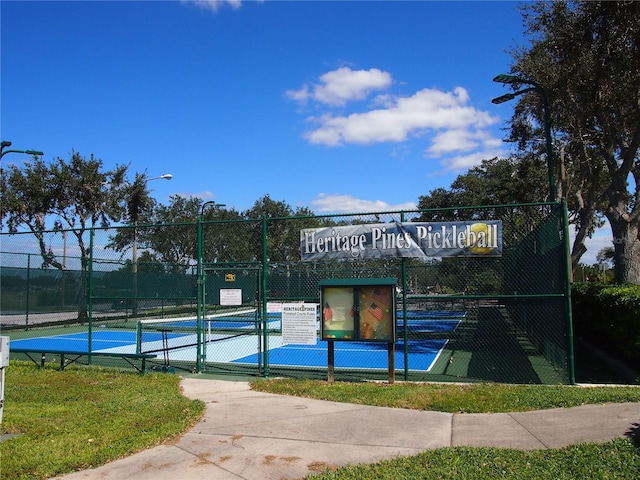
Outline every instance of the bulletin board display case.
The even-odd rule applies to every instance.
[[[396,339],[396,279],[390,278],[378,279],[328,279],[320,282],[321,317],[321,339],[328,340],[386,342],[395,343]]]

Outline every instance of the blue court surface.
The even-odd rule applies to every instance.
[[[83,352],[88,352],[88,333],[82,332],[80,333],[70,334],[14,340],[10,341],[10,350],[16,351],[21,350],[50,353]],[[102,330],[92,333],[92,351],[117,351],[123,353],[135,353],[136,336],[135,332],[125,331],[119,331]]]
[[[258,353],[263,338],[255,333],[255,322],[242,322],[220,318],[211,322],[211,329],[206,331],[205,336],[208,342],[205,351],[207,362],[225,362],[254,365],[263,362]],[[280,334],[268,333],[268,365],[301,368],[318,368],[327,367],[327,342],[319,340],[315,345],[284,345]],[[388,347],[386,342],[363,342],[335,341],[335,367],[351,369],[386,369],[388,365]],[[88,331],[53,336],[11,340],[10,350],[49,353],[88,353],[89,341]],[[407,331],[412,334],[433,333],[444,334],[454,332],[464,316],[464,312],[431,312],[411,312],[407,317]],[[134,331],[94,328],[91,335],[92,352],[136,353],[137,335]],[[411,370],[430,371],[449,340],[445,339],[410,339],[407,343],[408,366]],[[196,336],[194,332],[169,332],[164,334],[169,347],[168,356],[171,361],[196,361]],[[156,352],[162,357],[164,347],[162,333],[157,330],[143,333],[142,352]],[[396,342],[395,365],[396,369],[403,369],[405,362],[404,341]],[[248,334],[230,338],[229,333],[219,333],[218,329],[231,328],[242,330],[246,328]],[[174,323],[170,320],[153,325],[160,329],[178,325],[185,327],[190,320],[181,320]],[[269,317],[269,329],[279,329],[281,320]],[[397,326],[398,338],[402,339],[404,328],[403,319],[399,317]]]
[[[386,369],[388,365],[388,348],[387,343],[335,341],[334,346],[334,368],[361,369]],[[302,368],[309,367],[327,367],[328,358],[326,341],[318,341],[317,345],[284,345],[280,347],[270,349],[268,360],[270,366],[286,366]],[[408,363],[411,370],[429,371],[432,367],[447,343],[447,340],[409,340],[408,345]],[[404,369],[404,342],[397,342],[394,360],[396,369]],[[255,364],[258,358],[255,354],[234,360],[233,363]]]
[[[414,333],[420,333],[453,332],[461,321],[459,320],[407,320],[407,331]],[[402,336],[404,324],[400,319],[397,324],[398,337]]]

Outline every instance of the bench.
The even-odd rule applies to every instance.
[[[37,365],[44,366],[47,354],[60,355],[60,370],[64,370],[66,366],[78,361],[82,357],[111,357],[123,359],[140,373],[144,374],[146,367],[146,359],[157,358],[157,355],[152,353],[129,353],[107,352],[101,351],[97,352],[52,350],[46,351],[22,348],[10,348],[11,353],[23,353]],[[65,363],[65,356],[76,357],[69,360]],[[140,367],[133,362],[136,360],[142,361]],[[40,355],[40,362],[35,358],[31,355]]]

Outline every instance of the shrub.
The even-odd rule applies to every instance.
[[[574,331],[576,335],[583,337],[623,360],[636,370],[640,369],[640,286],[632,285],[612,285],[581,283],[577,283],[572,286],[572,303]]]

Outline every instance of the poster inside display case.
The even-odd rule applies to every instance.
[[[320,282],[322,311],[321,316],[321,336],[323,340],[330,340],[396,342],[396,302],[395,293],[396,279],[344,279],[324,280]]]

